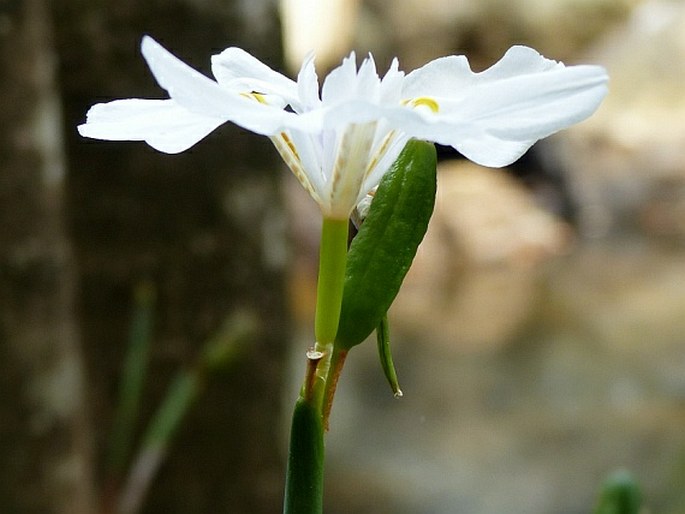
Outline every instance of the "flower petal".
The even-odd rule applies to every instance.
[[[375,61],[370,53],[368,57],[363,60],[357,74],[354,92],[355,96],[365,98],[375,103],[379,102],[380,98],[380,86],[381,82],[376,69]]]
[[[401,99],[402,86],[405,79],[404,72],[399,71],[399,61],[395,58],[391,63],[390,67],[381,81],[379,93],[381,103],[399,103]]]
[[[77,127],[81,136],[114,141],[145,141],[154,148],[165,153],[179,153],[191,147],[223,123],[224,119],[207,117],[195,114],[180,106],[173,100],[155,100],[127,99],[93,105],[87,114],[87,122]]]
[[[362,200],[366,194],[377,186],[384,174],[388,171],[399,155],[409,139],[410,138],[403,133],[395,131],[388,132],[381,129],[384,122],[379,122],[379,131],[381,138],[374,146],[372,152],[376,161],[370,162],[367,171],[367,175],[362,185],[358,198],[358,202]]]
[[[192,68],[174,56],[149,36],[144,36],[141,45],[141,51],[148,65],[159,85],[167,91],[172,99],[182,106],[193,112],[215,115],[222,110],[220,106],[227,100],[232,101],[235,96],[224,90],[215,82]]]
[[[557,68],[564,68],[563,64],[543,57],[536,50],[523,46],[514,46],[508,50],[500,60],[485,71],[477,73],[473,72],[465,56],[450,56],[437,59],[408,74],[403,85],[403,98],[430,97],[445,97],[458,98],[466,94],[468,88],[481,86],[482,84],[524,75],[540,73]]]
[[[348,99],[355,87],[355,80],[357,75],[356,60],[356,56],[353,51],[348,57],[344,58],[341,65],[331,71],[326,77],[323,83],[321,97],[324,104],[327,104]]]
[[[436,138],[436,142],[452,145],[473,161],[488,166],[505,166],[516,160],[538,140],[585,119],[595,111],[607,92],[607,76],[602,68],[594,66],[576,66],[507,80],[482,87],[449,109],[454,109],[465,128],[470,127],[467,133],[456,139],[456,131],[447,130],[442,136]]]
[[[221,118],[235,123],[251,131],[264,135],[274,135],[287,126],[306,126],[305,120],[297,120],[297,114],[284,111],[279,107],[261,103],[232,91],[223,88],[216,82],[198,72],[178,59],[150,37],[144,36],[141,46],[142,52],[156,80],[179,105],[194,113],[212,118]]]
[[[411,72],[405,77],[402,89],[402,96],[407,99],[427,96],[431,97],[436,96],[447,97],[456,95],[466,87],[470,87],[474,84],[476,75],[472,71],[466,57],[461,55],[444,57],[434,60]]]
[[[327,183],[327,194],[322,198],[324,202],[328,201],[328,205],[323,205],[324,215],[334,218],[343,219],[348,218],[361,197],[360,190],[366,177],[366,170],[369,160],[370,153],[376,127],[376,122],[362,124],[352,124],[339,134],[336,146],[337,150],[331,173]]]
[[[300,106],[290,104],[296,111],[301,112],[310,111],[320,106],[321,102],[319,95],[319,89],[318,78],[315,70],[314,61],[314,54],[312,53],[306,57],[298,74],[298,78],[297,83]]]
[[[267,94],[275,94],[289,100],[297,100],[297,85],[294,81],[275,71],[267,65],[240,48],[231,47],[218,54],[211,57],[212,72],[218,83],[223,87],[236,92],[257,92]]]
[[[288,133],[297,152],[304,171],[308,178],[312,187],[320,196],[322,195],[326,178],[323,174],[322,167],[319,136],[292,130]]]
[[[404,85],[403,96],[428,97],[439,106],[439,113],[419,112],[420,116],[398,116],[395,122],[400,124],[413,136],[452,146],[460,151],[468,158],[482,165],[498,167],[507,165],[516,160],[538,140],[584,119],[594,112],[606,94],[608,78],[604,69],[597,66],[567,66],[541,57],[536,51],[526,47],[512,47],[498,63],[482,73],[472,73],[465,58],[450,57],[437,60],[408,75]]]
[[[517,45],[510,48],[498,62],[486,70],[477,74],[480,80],[487,81],[497,80],[527,74],[544,72],[565,67],[563,63],[553,60],[545,58],[534,49],[524,46]]]
[[[490,132],[506,139],[515,140],[538,139],[584,119],[594,112],[607,92],[607,77],[603,68],[595,66],[574,66],[543,73],[513,78],[501,82],[484,85],[455,106],[461,115],[487,128]]]

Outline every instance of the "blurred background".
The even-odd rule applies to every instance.
[[[395,360],[405,397],[397,401],[384,381],[372,341],[352,351],[340,384],[327,439],[327,514],[497,514],[590,513],[601,482],[613,469],[629,468],[642,485],[649,513],[685,514],[685,104],[685,2],[673,0],[187,0],[1,0],[0,7],[0,493],[2,513],[267,513],[280,512],[289,415],[301,379],[304,350],[311,344],[318,237],[318,210],[279,160],[269,141],[227,124],[185,154],[164,156],[141,143],[111,143],[80,139],[75,129],[92,103],[126,97],[164,97],[138,52],[141,35],[150,34],[195,68],[209,74],[209,56],[235,44],[276,68],[294,77],[304,54],[315,48],[320,77],[353,48],[361,57],[371,50],[382,73],[395,55],[406,72],[444,54],[467,54],[475,71],[491,66],[512,44],[527,44],[554,60],[606,65],[611,78],[609,96],[592,119],[539,143],[508,170],[482,169],[441,148],[437,208],[427,236],[390,315]]]

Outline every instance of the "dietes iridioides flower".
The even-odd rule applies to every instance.
[[[499,167],[512,163],[539,139],[585,119],[594,112],[606,94],[608,77],[602,66],[569,66],[543,57],[530,47],[512,46],[498,62],[484,72],[473,73],[465,56],[443,56],[405,75],[395,59],[382,79],[378,75],[371,54],[357,67],[354,52],[326,77],[320,90],[312,55],[304,61],[295,82],[238,48],[229,48],[211,58],[214,81],[188,66],[146,35],[141,44],[143,55],[159,85],[168,92],[170,99],[124,99],[94,105],[88,112],[86,123],[78,127],[81,135],[97,139],[143,141],[161,152],[178,153],[190,148],[222,124],[229,121],[258,134],[269,136],[288,166],[318,204],[326,218],[346,219],[359,201],[375,187],[410,137],[452,146],[468,158],[481,165]]]

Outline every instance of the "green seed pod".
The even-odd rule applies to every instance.
[[[339,349],[348,349],[360,343],[376,328],[394,300],[426,231],[434,207],[436,187],[436,151],[431,143],[415,140],[410,140],[393,165],[380,182],[369,212],[351,246],[348,255],[340,319],[335,344]]]
[[[320,413],[311,403],[300,397],[297,401],[293,414],[289,452],[286,476],[286,484],[283,514],[322,514],[324,449],[322,420]]]

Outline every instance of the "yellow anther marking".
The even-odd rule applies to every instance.
[[[265,97],[263,94],[255,92],[251,92],[249,93],[240,93],[240,95],[244,97],[249,99],[253,99],[262,104],[267,104]]]
[[[409,105],[415,108],[418,107],[424,106],[428,107],[431,111],[435,113],[439,112],[439,106],[437,102],[433,99],[428,97],[419,97],[409,100],[402,101],[405,105]]]

